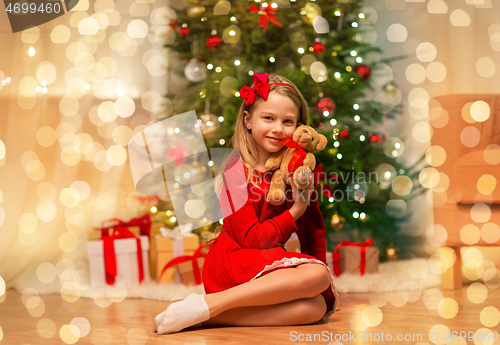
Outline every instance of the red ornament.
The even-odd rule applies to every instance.
[[[325,46],[317,39],[313,45],[312,46],[312,50],[318,55],[322,54],[325,48]]]
[[[339,137],[342,138],[347,138],[349,135],[349,131],[347,130],[343,130],[343,131],[339,133]]]
[[[214,49],[218,47],[219,47],[222,42],[222,39],[214,33],[213,33],[207,37],[206,42],[207,47]]]
[[[333,196],[333,192],[332,188],[328,185],[322,185],[322,195],[325,197],[329,198]]]
[[[335,104],[333,100],[329,98],[325,97],[319,100],[316,105],[316,111],[317,111],[319,115],[328,116],[334,113],[335,108]]]
[[[380,134],[372,134],[370,137],[370,142],[375,142],[382,143],[382,138]]]
[[[366,80],[370,77],[371,73],[371,69],[366,65],[362,64],[358,64],[355,68],[355,69],[360,75],[362,79],[362,80]]]
[[[253,13],[258,12],[260,16],[259,19],[259,25],[263,27],[265,32],[267,28],[269,21],[270,21],[276,26],[280,28],[282,27],[282,25],[279,21],[273,14],[276,13],[276,9],[271,7],[271,6],[262,7],[258,7],[254,5],[249,5],[249,11]]]
[[[331,183],[335,183],[338,182],[339,176],[337,173],[330,173],[330,181]]]
[[[183,24],[181,29],[180,32],[182,36],[188,36],[190,34],[190,30],[187,26],[187,24]]]

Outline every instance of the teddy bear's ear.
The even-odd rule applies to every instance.
[[[316,147],[316,150],[319,151],[323,150],[326,146],[327,142],[327,138],[324,135],[320,134],[319,135],[319,141]]]

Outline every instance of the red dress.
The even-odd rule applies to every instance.
[[[285,203],[279,206],[268,204],[266,199],[271,180],[272,172],[257,172],[259,178],[256,182],[258,187],[251,183],[245,186],[247,169],[225,169],[224,182],[219,198],[224,217],[222,227],[222,231],[211,245],[203,267],[202,278],[206,294],[219,292],[252,280],[279,268],[292,267],[308,262],[316,262],[326,266],[326,247],[325,228],[317,197],[317,190],[313,191],[310,203],[303,215],[296,222],[288,210],[293,204],[291,187],[287,185],[287,195]],[[324,320],[334,313],[339,300],[331,273],[331,286],[322,293],[327,306]],[[301,253],[286,251],[283,246],[293,232],[297,232],[301,247]],[[238,207],[234,207],[240,200]]]

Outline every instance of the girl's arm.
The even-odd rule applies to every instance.
[[[232,237],[244,248],[268,249],[274,247],[285,238],[289,236],[298,229],[295,221],[291,214],[288,210],[277,216],[260,223],[257,213],[256,207],[245,185],[246,179],[245,172],[235,169],[226,170],[223,180],[224,182],[220,195],[220,202],[224,217],[224,224],[231,237]]]

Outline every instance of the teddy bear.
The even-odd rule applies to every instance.
[[[273,205],[280,205],[284,203],[285,199],[285,189],[289,182],[288,176],[293,175],[293,182],[297,187],[298,190],[302,190],[308,187],[312,180],[313,176],[312,172],[315,168],[316,164],[316,160],[313,152],[322,150],[326,147],[327,139],[325,136],[318,133],[312,127],[305,125],[300,125],[295,130],[291,140],[289,139],[285,142],[285,146],[279,151],[272,154],[266,162],[265,169],[274,171],[272,178],[270,187],[267,198],[267,202]]]

